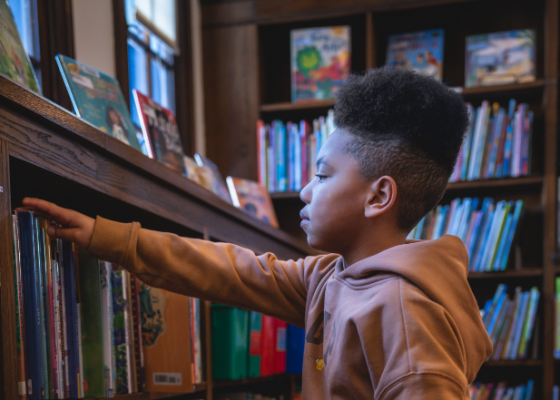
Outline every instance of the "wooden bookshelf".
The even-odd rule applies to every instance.
[[[557,273],[551,256],[556,250],[558,91],[558,28],[559,0],[498,0],[491,2],[479,0],[354,0],[325,3],[318,0],[271,0],[267,2],[248,1],[236,3],[206,3],[202,7],[204,50],[206,112],[207,152],[225,173],[257,180],[257,155],[255,125],[258,118],[267,121],[278,118],[287,121],[309,120],[325,114],[332,102],[291,104],[289,34],[291,29],[336,25],[350,25],[352,33],[352,68],[355,73],[384,64],[388,37],[394,34],[440,28],[445,30],[443,81],[461,92],[465,100],[476,106],[484,99],[505,105],[510,98],[528,103],[535,114],[532,156],[532,175],[527,177],[450,183],[443,202],[449,202],[455,197],[492,197],[509,200],[523,199],[527,211],[519,244],[521,270],[469,274],[469,281],[479,302],[484,301],[502,279],[514,285],[536,284],[541,292],[540,312],[539,354],[543,355],[539,361],[489,362],[483,375],[486,382],[502,378],[506,379],[511,366],[543,367],[535,377],[538,389],[538,398],[552,400],[552,386],[560,383],[552,354],[554,326],[553,310],[554,278]],[[465,88],[464,83],[465,37],[469,35],[503,31],[513,29],[535,29],[537,38],[536,81],[523,84]],[[271,193],[282,228],[303,239],[298,214],[303,205],[298,193]],[[527,379],[523,374],[511,374],[516,379]]]
[[[486,361],[483,365],[483,367],[543,367],[543,360],[501,360],[499,361]]]
[[[0,278],[2,283],[0,294],[0,398],[7,400],[18,400],[17,377],[16,328],[11,214],[25,196],[39,197],[76,210],[93,217],[99,215],[122,222],[139,221],[145,228],[176,233],[183,236],[229,242],[241,245],[259,253],[272,250],[284,258],[297,258],[316,253],[303,242],[248,215],[223,201],[215,195],[115,139],[53,103],[0,75],[0,237]],[[192,394],[135,393],[116,397],[122,400],[152,400],[172,397],[212,399],[210,306],[208,302],[202,302],[201,310],[204,383],[194,385]]]

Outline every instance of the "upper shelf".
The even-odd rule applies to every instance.
[[[81,185],[96,192],[146,211],[157,218],[177,224],[200,233],[207,232],[211,239],[233,243],[250,248],[256,252],[272,251],[282,257],[292,258],[315,253],[306,243],[247,214],[222,200],[217,196],[116,139],[45,98],[0,75],[0,139],[8,144],[9,156],[40,168],[44,178],[50,178],[44,173],[50,173]],[[52,191],[65,191],[65,186],[59,186]],[[21,187],[26,180],[22,177],[17,184]]]
[[[542,80],[535,80],[537,81],[519,84],[488,86],[472,87],[458,87],[454,90],[462,94],[465,99],[487,96],[501,96],[521,94],[525,92],[530,92],[544,88],[546,81]],[[301,102],[297,103],[285,102],[266,104],[260,105],[260,113],[271,113],[276,112],[317,109],[320,108],[330,108],[334,107],[334,100],[321,100],[319,101]]]

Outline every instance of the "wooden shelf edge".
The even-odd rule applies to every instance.
[[[541,79],[530,82],[518,84],[500,85],[483,86],[473,87],[460,87],[456,88],[457,92],[461,93],[464,97],[484,95],[489,95],[504,94],[524,91],[528,90],[544,88],[547,82]]]
[[[303,102],[298,103],[284,102],[277,103],[263,104],[259,107],[261,112],[273,112],[284,111],[303,110],[310,109],[334,107],[334,100],[319,100],[315,101]]]
[[[502,187],[508,187],[542,185],[545,179],[541,176],[527,176],[523,177],[498,179],[489,179],[468,181],[450,182],[447,187],[447,191],[451,191],[471,189]]]
[[[140,392],[136,393],[115,395],[114,398],[121,400],[151,400],[164,399],[176,397],[204,391],[208,388],[206,382],[202,382],[197,384],[193,384],[193,389],[194,389],[192,393],[163,393],[155,392],[157,393],[147,392]]]
[[[504,278],[511,278],[534,277],[538,277],[543,275],[543,268],[525,268],[527,269],[513,270],[500,271],[492,272],[469,272],[468,279],[477,280],[481,279]]]
[[[486,361],[483,365],[483,367],[538,367],[543,365],[543,360],[501,360],[499,361]]]
[[[285,378],[289,376],[289,374],[284,373],[282,374],[276,374],[262,377],[239,379],[241,380],[222,380],[214,381],[213,387],[216,388],[221,387],[225,387],[245,385],[250,385],[250,384],[266,382],[271,381],[282,378]]]
[[[524,177],[497,179],[489,179],[468,181],[450,182],[447,187],[447,192],[451,192],[456,191],[472,189],[492,188],[501,187],[512,187],[539,186],[543,184],[544,180],[543,176],[526,176]],[[299,199],[299,192],[274,192],[269,194],[272,200],[283,199]]]

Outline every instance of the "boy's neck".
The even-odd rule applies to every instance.
[[[400,235],[388,235],[381,237],[376,237],[374,241],[369,238],[359,242],[350,250],[342,255],[345,261],[346,267],[350,266],[361,260],[371,257],[388,249],[400,245],[405,244],[406,238],[406,234]]]

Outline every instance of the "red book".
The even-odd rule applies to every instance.
[[[275,325],[274,344],[275,342],[274,355],[274,373],[278,374],[286,372],[286,350],[287,328],[287,323],[276,319],[274,321]]]
[[[262,348],[261,367],[261,376],[266,376],[271,375],[275,373],[274,357],[275,353],[275,318],[264,315],[262,317],[262,343],[261,350]]]

